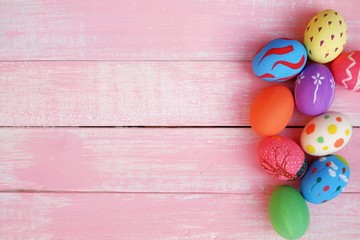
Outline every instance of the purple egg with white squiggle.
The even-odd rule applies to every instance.
[[[305,67],[303,71],[297,76],[294,93],[296,106],[298,110],[305,114],[313,116],[321,114],[327,111],[331,105],[334,98],[335,92],[335,84],[333,76],[331,72],[325,65],[317,63],[313,63]]]

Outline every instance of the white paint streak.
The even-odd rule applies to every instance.
[[[342,80],[341,81],[344,86],[344,87],[348,89],[348,84],[347,86],[346,82],[351,80],[352,78],[352,74],[350,70],[352,67],[356,65],[356,61],[352,58],[352,55],[356,52],[354,52],[350,54],[349,53],[348,58],[351,62],[351,64],[345,69],[347,70],[345,70],[348,76],[348,77]]]
[[[354,92],[358,91],[360,88],[360,70],[359,68],[358,76],[356,84],[353,89]]]

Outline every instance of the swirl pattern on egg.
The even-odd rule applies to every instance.
[[[304,67],[307,60],[307,55],[305,47],[299,42],[295,40],[283,38],[279,38],[271,41],[260,49],[253,59],[252,66],[253,71],[257,76],[266,81],[275,82],[282,82],[290,79],[296,76]]]

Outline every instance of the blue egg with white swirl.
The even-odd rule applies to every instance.
[[[296,76],[304,67],[306,63],[307,59],[307,53],[305,48],[299,41],[291,39],[279,38],[271,41],[260,49],[253,59],[252,66],[253,71],[257,76],[266,81],[273,82],[281,82],[286,81]]]
[[[343,157],[336,155],[328,155],[330,156],[323,157],[313,162],[302,179],[300,185],[300,189],[301,193],[305,199],[309,202],[316,204],[327,202],[333,199],[340,194],[348,183],[350,176],[350,170],[349,166],[347,162]]]

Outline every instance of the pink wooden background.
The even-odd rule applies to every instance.
[[[360,20],[357,1],[245,0],[186,0],[180,1],[158,0],[0,0],[0,239],[134,239],[165,240],[186,239],[280,239],[270,225],[267,213],[267,202],[274,186],[285,183],[271,179],[259,166],[256,155],[257,143],[262,139],[251,131],[248,120],[249,105],[255,94],[264,87],[271,85],[256,78],[251,71],[251,59],[258,47],[275,37],[289,37],[301,40],[306,23],[318,11],[330,8],[340,11],[347,21],[349,36],[346,50],[355,50],[360,41]],[[320,205],[309,204],[311,215],[310,229],[303,239],[360,239],[360,118],[359,95],[337,87],[332,110],[342,111],[350,117],[354,126],[352,141],[339,153],[349,160],[352,171],[350,183],[345,192],[333,201]],[[288,127],[282,134],[298,141],[303,126],[309,119],[296,111]],[[299,183],[290,183],[297,188]]]

